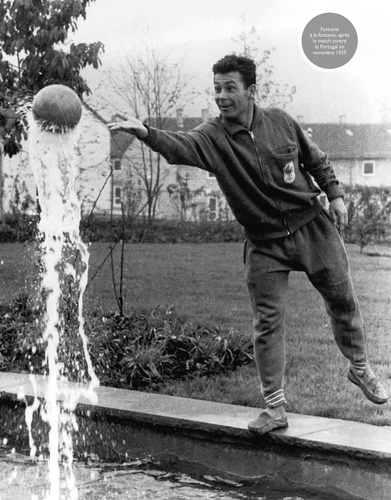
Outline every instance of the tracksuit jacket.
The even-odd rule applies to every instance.
[[[331,163],[327,157],[292,118],[284,111],[278,108],[260,108],[255,105],[253,122],[250,130],[238,123],[218,117],[202,124],[188,132],[170,132],[148,127],[149,133],[144,141],[150,148],[159,153],[171,164],[195,166],[213,173],[232,211],[239,223],[243,226],[246,237],[255,240],[262,240],[278,238],[291,234],[314,218],[323,208],[318,200],[319,188],[326,193],[329,200],[343,196],[343,192],[337,180]]]

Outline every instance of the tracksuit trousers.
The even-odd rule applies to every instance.
[[[261,390],[267,405],[274,407],[286,402],[283,387],[285,364],[285,345],[284,322],[285,300],[290,271],[303,271],[323,298],[330,321],[335,340],[342,354],[351,362],[366,362],[366,338],[365,327],[353,285],[346,251],[337,229],[326,211],[322,211],[318,216],[294,233],[286,237],[263,241],[245,240],[244,256],[246,280],[254,315],[254,350],[255,360],[261,382]]]

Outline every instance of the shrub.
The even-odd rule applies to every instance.
[[[370,187],[357,185],[353,187],[347,186],[345,189],[345,202],[348,208],[349,222],[345,232],[345,237],[348,242],[359,244],[361,250],[370,243],[380,243],[390,241],[391,237],[390,227],[391,199],[391,192],[390,188],[384,187]]]
[[[0,221],[0,242],[23,242],[31,240],[35,238],[37,233],[37,227],[38,217],[27,215],[23,213],[8,213]]]
[[[125,317],[114,314],[105,315],[96,311],[86,317],[85,326],[89,341],[89,350],[94,370],[102,385],[116,387],[138,389],[144,388],[153,389],[167,380],[203,375],[225,373],[252,361],[252,343],[249,338],[231,329],[194,322],[178,317],[172,309],[166,310],[160,307],[147,311],[133,311],[131,315]],[[27,296],[22,296],[6,306],[0,306],[0,321],[2,326],[0,339],[1,369],[11,371],[43,373],[44,347],[39,334],[41,324],[39,308],[30,306]],[[77,368],[66,366],[64,373],[72,380],[76,381],[77,374],[85,369],[78,364]],[[68,347],[72,353],[65,361],[74,363],[79,356],[75,351],[75,343]]]
[[[243,240],[243,234],[241,226],[235,221],[224,220],[210,221],[205,220],[197,221],[156,220],[148,224],[145,220],[140,219],[131,223],[125,224],[124,238],[126,242],[133,243],[180,243],[184,242],[188,243],[215,242],[234,242]],[[119,218],[111,220],[107,218],[95,217],[87,221],[83,220],[81,224],[81,231],[85,236],[88,241],[103,241],[110,242],[118,240],[123,231],[122,222]]]

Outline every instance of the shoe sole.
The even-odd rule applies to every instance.
[[[374,403],[379,405],[384,404],[388,401],[388,397],[387,399],[379,398],[374,395],[369,391],[368,390],[365,385],[360,382],[350,370],[348,373],[348,377],[349,381],[359,387],[367,398],[369,400]]]

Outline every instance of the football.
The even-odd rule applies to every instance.
[[[81,102],[77,94],[70,88],[66,86],[58,84],[54,84],[43,88],[36,95],[33,102],[32,109],[33,117],[44,130],[55,132],[65,132],[75,127],[80,120],[82,113],[82,107]]]

